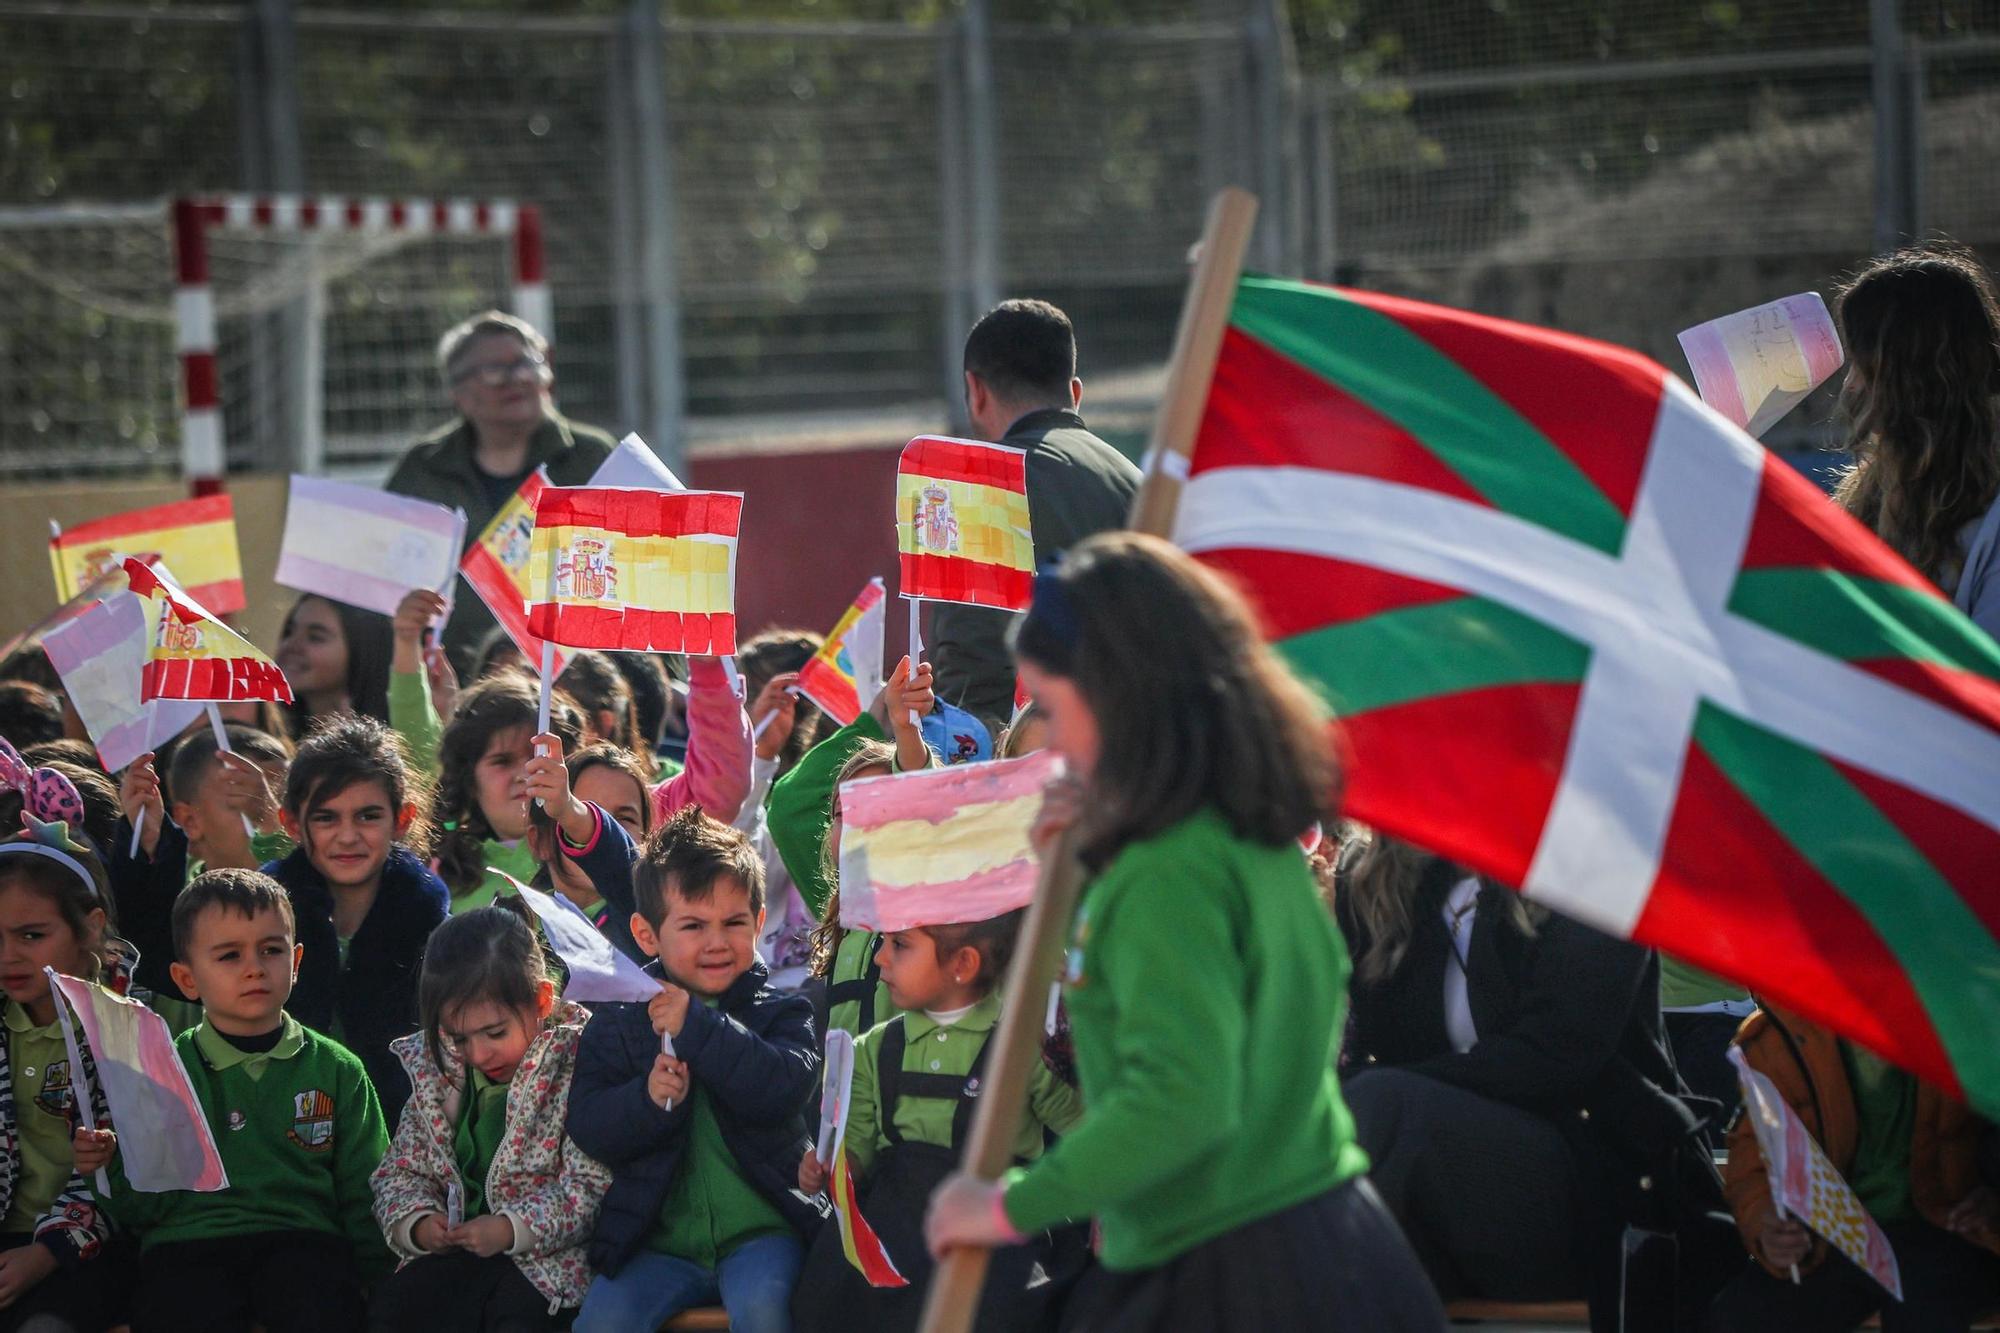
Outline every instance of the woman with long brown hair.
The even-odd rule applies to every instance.
[[[1906,249],[1871,261],[1845,286],[1838,307],[1849,364],[1840,399],[1856,461],[1837,486],[1836,499],[1940,588],[1988,632],[2000,638],[2000,404],[2000,308],[1990,276],[1969,250],[1941,241]]]
[[[1059,570],[1041,576],[1016,644],[1022,679],[1045,717],[1047,746],[1063,755],[1076,786],[1073,805],[1045,811],[1041,833],[1074,823],[1088,879],[1075,918],[1064,986],[1087,1111],[1082,1123],[1036,1162],[995,1184],[958,1175],[933,1195],[927,1232],[932,1249],[1014,1242],[1066,1219],[1096,1218],[1102,1233],[1102,1279],[1080,1290],[1064,1320],[1069,1328],[1440,1330],[1443,1313],[1405,1242],[1364,1178],[1366,1167],[1333,1068],[1343,1023],[1348,961],[1297,840],[1326,813],[1337,778],[1323,708],[1262,641],[1247,605],[1218,575],[1154,537],[1102,533],[1073,548]]]

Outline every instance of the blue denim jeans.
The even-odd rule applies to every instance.
[[[599,1275],[592,1281],[573,1327],[576,1333],[627,1333],[658,1328],[666,1319],[688,1309],[720,1302],[728,1312],[732,1333],[791,1333],[790,1301],[805,1252],[798,1236],[786,1233],[759,1237],[736,1248],[713,1271],[669,1255],[646,1251],[632,1257],[615,1277]]]

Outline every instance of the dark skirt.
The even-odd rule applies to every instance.
[[[1440,1301],[1397,1226],[1366,1179],[1359,1179],[1282,1211],[1251,1222],[1186,1251],[1158,1268],[1124,1274],[1096,1268],[1086,1275],[1064,1313],[1063,1333],[1211,1333],[1231,1333],[1251,1329],[1351,1330],[1355,1333],[1440,1333],[1447,1326]]]

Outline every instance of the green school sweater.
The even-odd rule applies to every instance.
[[[388,697],[389,718],[392,728],[404,738],[413,767],[435,778],[438,772],[438,749],[443,727],[437,716],[427,678],[423,671],[399,672],[391,670]]]
[[[942,1025],[922,1011],[906,1012],[874,1028],[857,1042],[846,1141],[850,1163],[857,1173],[866,1173],[878,1153],[891,1145],[881,1126],[880,1051],[883,1036],[894,1022],[904,1025],[905,1047],[901,1070],[911,1074],[969,1075],[975,1060],[998,1023],[1002,1005],[997,990],[984,998],[954,1024]],[[1031,1075],[1027,1115],[1022,1119],[1014,1144],[1014,1158],[1031,1162],[1043,1153],[1045,1128],[1065,1134],[1080,1120],[1083,1108],[1079,1095],[1038,1060]],[[951,1147],[956,1102],[900,1093],[894,1124],[905,1141]]]
[[[130,1189],[114,1157],[109,1208],[115,1221],[140,1234],[142,1250],[164,1243],[283,1231],[315,1231],[348,1237],[364,1277],[386,1273],[394,1263],[373,1217],[370,1176],[388,1150],[389,1138],[376,1094],[357,1056],[285,1015],[283,1035],[274,1050],[260,1055],[241,1052],[204,1024],[176,1038],[176,1047],[201,1103],[230,1182],[223,1191],[146,1193]]]
[[[1098,1218],[1106,1268],[1126,1272],[1158,1266],[1210,1239],[1319,1195],[1360,1175],[1368,1167],[1335,1076],[1335,1062],[1346,1013],[1350,961],[1297,846],[1267,847],[1237,839],[1217,812],[1206,809],[1159,835],[1127,846],[1086,888],[1076,916],[1065,971],[1065,992],[1087,1116],[1036,1163],[1009,1173],[1004,1207],[1017,1230],[1031,1234],[1068,1219]]]
[[[827,980],[830,986],[863,978],[882,937],[877,933],[857,929],[845,931],[837,948]],[[844,1030],[859,1039],[864,1033],[861,1023],[861,1003],[857,1000],[845,1000],[830,1006],[827,1021],[828,1030]],[[891,1001],[888,986],[877,980],[872,1025],[879,1025],[901,1013]]]

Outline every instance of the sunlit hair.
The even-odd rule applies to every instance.
[[[588,730],[597,732],[599,712],[611,715],[610,729],[597,734],[598,738],[637,753],[645,748],[639,734],[630,683],[611,661],[613,654],[585,650],[574,653],[557,679],[558,686],[569,693],[583,711],[583,717]]]
[[[308,600],[318,600],[332,609],[340,626],[347,658],[345,687],[353,711],[387,723],[389,675],[393,658],[393,622],[385,615],[309,593],[299,598],[287,614],[280,635],[281,640],[289,636],[298,613]],[[289,707],[292,730],[295,735],[307,729],[313,718],[302,696]]]
[[[708,901],[721,879],[734,879],[746,889],[752,916],[764,909],[764,877],[762,861],[747,836],[732,826],[707,816],[699,805],[685,806],[648,838],[632,870],[636,911],[658,932],[665,919],[670,894],[693,904]]]
[[[1337,875],[1333,893],[1365,934],[1364,946],[1355,960],[1355,981],[1374,986],[1394,975],[1404,963],[1413,934],[1413,903],[1423,876],[1441,860],[1429,852],[1377,832],[1342,861],[1343,870]],[[1505,898],[1507,919],[1520,934],[1532,936],[1548,911],[1513,893]],[[1451,867],[1453,883],[1471,872]]]
[[[1840,480],[1835,499],[1933,581],[1949,589],[1960,575],[1962,532],[2000,497],[2000,443],[1995,398],[2000,389],[2000,309],[1989,274],[1969,251],[1950,243],[1931,243],[1878,258],[1862,268],[1841,292],[1838,305],[1849,368],[1840,399],[1856,461]]]
[[[1331,809],[1337,781],[1325,707],[1267,647],[1243,598],[1222,577],[1161,539],[1123,531],[1094,535],[1071,550],[1018,629],[1018,656],[1075,684],[1095,717],[1101,744],[1081,829],[1085,863],[1101,867],[1128,843],[1159,834],[1206,808],[1213,808],[1240,838],[1274,847],[1295,839]]]
[[[478,802],[477,765],[494,737],[512,728],[525,727],[531,733],[537,720],[538,688],[535,678],[520,672],[504,671],[475,683],[460,696],[456,712],[439,739],[439,780],[433,809],[440,828],[436,841],[437,872],[455,895],[468,892],[485,878],[484,841],[496,836]],[[550,729],[562,742],[566,753],[579,745],[582,725],[580,711],[568,695],[557,691],[551,700]]]
[[[432,931],[426,943],[418,990],[419,1026],[434,1064],[441,1070],[446,1068],[442,1028],[469,1005],[486,1002],[508,1011],[536,1012],[541,984],[550,978],[546,959],[536,933],[512,906],[495,905],[452,916]]]
[[[242,868],[218,868],[197,876],[176,896],[170,918],[175,958],[188,965],[196,926],[202,912],[215,907],[250,920],[265,910],[278,914],[287,936],[296,940],[296,921],[289,894],[277,881],[259,871]]]
[[[1017,909],[1000,916],[976,922],[935,925],[921,928],[931,939],[936,961],[941,967],[948,966],[951,956],[964,947],[973,949],[979,958],[979,972],[967,983],[982,996],[990,993],[1003,981],[1016,949],[1026,909]]]
[[[747,699],[753,701],[773,676],[799,671],[817,654],[824,643],[823,635],[808,630],[774,627],[765,629],[740,645],[737,660],[745,680]],[[787,773],[818,739],[823,714],[803,696],[797,700],[793,730],[778,756],[778,774]]]
[[[840,786],[875,770],[894,772],[897,752],[893,743],[869,740],[862,742],[843,764],[836,777],[828,822],[821,846],[822,880],[830,886],[830,892],[819,921],[810,933],[810,975],[823,978],[830,974],[836,952],[845,933],[839,924],[840,896],[838,870],[838,807]]]

